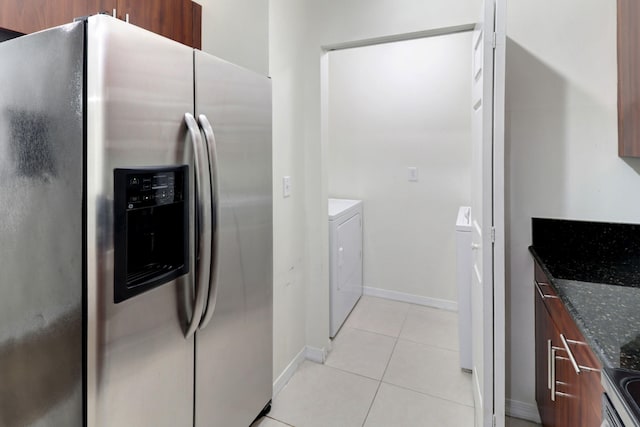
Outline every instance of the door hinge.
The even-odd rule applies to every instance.
[[[491,242],[494,243],[495,243],[495,236],[496,232],[495,227],[492,226],[491,229],[491,234],[490,232],[491,238]]]
[[[491,41],[493,50],[494,49],[495,49],[497,45],[497,34],[494,32],[492,35],[492,39]]]

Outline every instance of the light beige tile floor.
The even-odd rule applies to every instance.
[[[289,382],[273,400],[272,409],[268,416],[254,423],[254,427],[315,427],[433,426],[444,427],[473,427],[474,413],[470,374],[461,371],[458,364],[457,317],[456,313],[399,302],[364,296],[354,309],[333,342],[333,348],[324,365],[304,362]],[[521,420],[507,419],[507,427],[531,427],[537,425]]]

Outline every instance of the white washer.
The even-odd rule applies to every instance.
[[[359,200],[337,199],[329,199],[328,206],[329,221],[330,257],[330,337],[334,337],[359,299],[363,292],[362,237],[363,203]]]

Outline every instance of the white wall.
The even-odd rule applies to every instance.
[[[426,299],[444,300],[456,305],[455,258],[455,219],[459,205],[470,205],[470,172],[471,143],[470,124],[471,100],[471,32],[467,32],[330,52],[329,68],[328,193],[330,197],[363,199],[364,203],[364,286],[421,296]],[[407,166],[418,167],[419,182],[409,182]]]
[[[274,333],[275,337],[274,376],[278,376],[305,345],[318,349],[328,349],[328,271],[327,172],[322,166],[327,158],[321,135],[321,46],[360,39],[386,36],[471,23],[475,21],[479,0],[379,0],[374,3],[366,0],[269,0],[270,56],[270,74],[273,78],[274,120],[274,169],[276,238],[274,242],[275,271],[274,296]],[[285,174],[292,176],[293,194],[289,199],[281,199],[281,179]]]
[[[305,31],[305,7],[303,1],[272,1],[270,5],[269,23],[270,29],[270,72],[272,76],[273,102],[273,149],[274,221],[274,379],[278,378],[285,368],[306,345],[306,266],[304,176],[304,144],[300,134],[305,120],[303,112],[297,108],[303,103],[301,84],[304,74],[303,67],[293,59],[303,54],[302,36]],[[282,197],[282,177],[286,175],[292,177],[292,196],[286,199]]]
[[[531,242],[530,220],[532,216],[640,223],[640,176],[640,163],[637,159],[624,160],[617,157],[616,58],[616,2],[596,0],[567,0],[560,2],[549,0],[528,0],[509,3],[507,25],[506,123],[507,171],[507,205],[508,231],[507,264],[508,318],[507,345],[508,375],[507,394],[513,400],[535,406],[534,385],[534,361],[533,266],[527,247]]]
[[[226,60],[265,75],[268,74],[269,66],[269,31],[268,22],[269,0],[200,0],[196,2],[202,5],[202,50]]]

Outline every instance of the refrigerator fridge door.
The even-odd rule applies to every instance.
[[[194,242],[194,197],[193,157],[190,139],[184,121],[185,113],[193,111],[193,54],[190,48],[107,16],[89,17],[87,31],[87,301],[87,426],[189,426],[193,424],[193,405],[194,339],[185,339],[185,332],[192,313],[194,258],[192,248],[186,256],[188,273],[167,281],[145,278],[125,271],[117,282],[124,277],[133,292],[122,292],[115,303],[114,276],[121,255],[115,243],[114,232],[114,210],[118,212],[123,188],[114,188],[114,181],[125,182],[127,197],[144,197],[146,189],[131,190],[147,178],[153,191],[160,191],[167,185],[178,186],[181,165],[188,166],[185,179],[187,208],[188,241]],[[184,218],[180,207],[160,215],[161,207],[147,207],[148,218],[133,218],[143,236],[134,246],[136,250],[126,267],[143,267],[160,244],[170,248],[157,234],[168,230],[153,222],[175,219],[174,226],[181,229]],[[139,282],[149,286],[139,293],[135,287]],[[136,216],[139,212],[134,206],[126,213]],[[160,169],[174,174],[153,174]],[[145,168],[152,171],[150,176],[145,175]],[[180,258],[180,251],[175,251],[175,257]],[[156,228],[146,230],[148,224]]]
[[[50,425],[55,426],[82,426],[82,340],[83,236],[83,63],[84,25],[78,23],[0,43],[0,332],[0,426]]]
[[[211,159],[215,206],[212,278],[204,316],[196,336],[196,385],[195,426],[248,426],[270,401],[272,393],[272,194],[271,123],[271,85],[269,79],[195,50],[196,116],[205,133]]]

